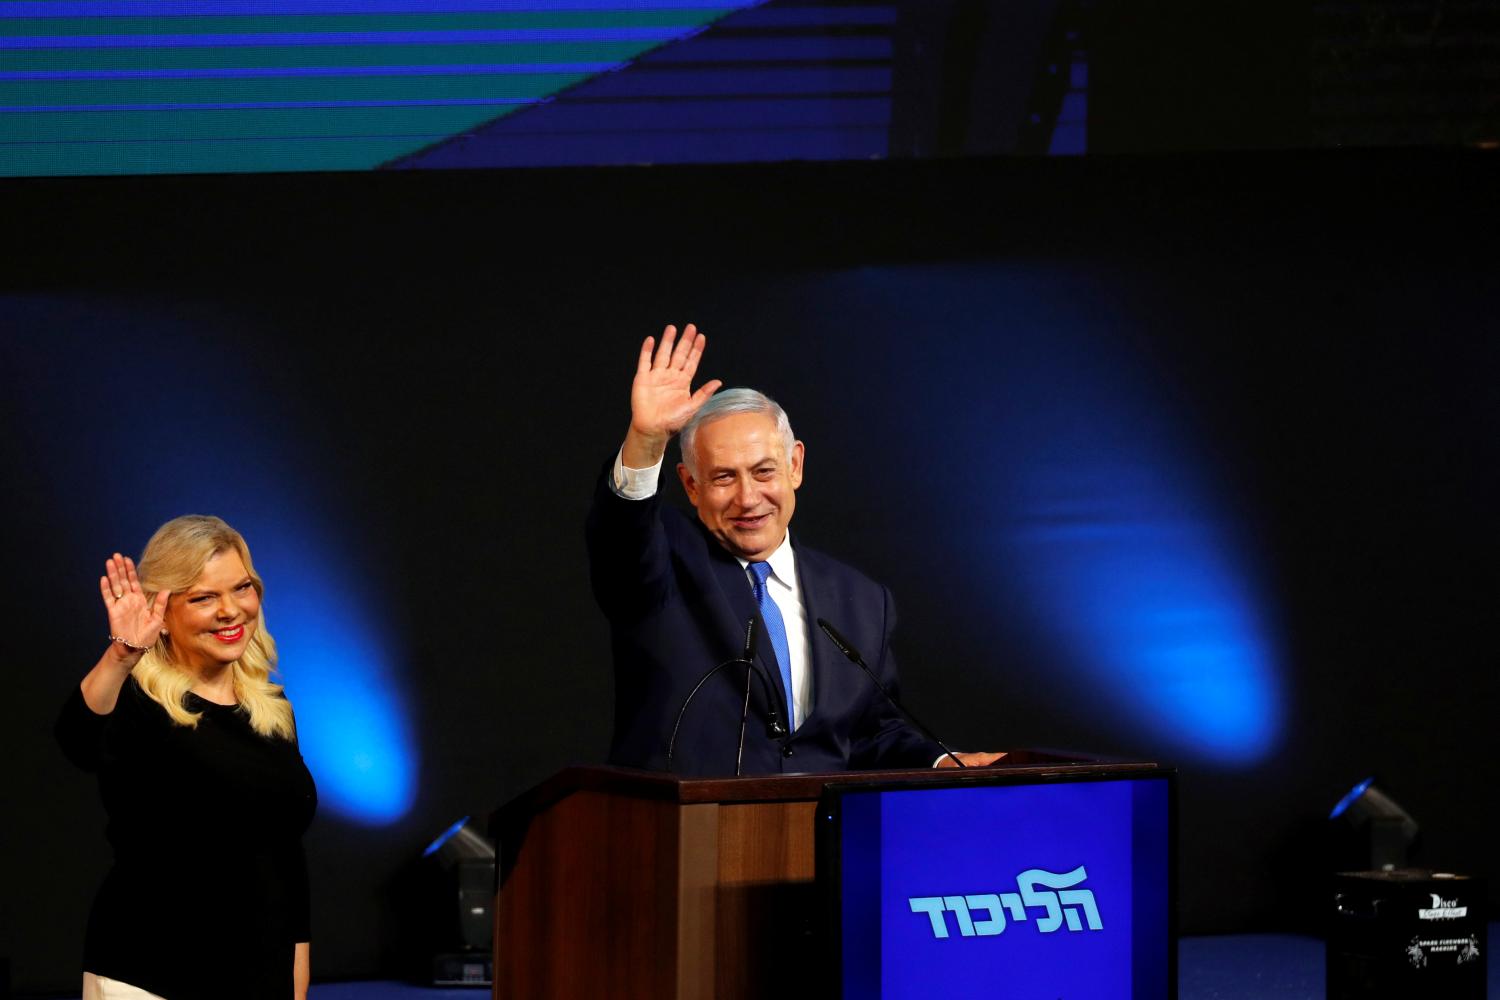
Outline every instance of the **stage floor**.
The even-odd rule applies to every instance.
[[[1325,953],[1322,939],[1297,935],[1257,934],[1181,938],[1179,942],[1179,1000],[1324,1000]],[[1500,965],[1493,953],[1500,936],[1500,922],[1489,923],[1485,959],[1487,963],[1487,996],[1500,998]]]
[[[1260,934],[1181,938],[1179,945],[1179,1000],[1324,1000],[1324,943],[1318,938],[1294,935]],[[399,984],[375,983],[320,984],[313,989],[314,1000],[456,1000],[487,995],[482,990],[425,988]],[[1493,958],[1500,935],[1500,923],[1489,924],[1487,966],[1489,996],[1500,998],[1500,963]]]
[[[1182,938],[1179,945],[1179,1000],[1324,1000],[1324,949],[1321,939],[1297,935],[1259,934]],[[487,990],[478,988],[437,988],[382,981],[316,983],[311,990],[312,1000],[479,1000],[489,995]],[[1493,954],[1500,937],[1500,923],[1489,923],[1487,964],[1489,997],[1500,997],[1500,966]]]

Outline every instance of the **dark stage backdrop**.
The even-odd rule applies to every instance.
[[[612,698],[605,628],[588,595],[581,527],[593,475],[623,435],[636,345],[667,322],[697,321],[711,336],[704,374],[763,387],[785,403],[809,452],[796,529],[894,588],[908,701],[949,740],[964,747],[1054,746],[1158,758],[1181,767],[1181,928],[1185,933],[1315,928],[1321,834],[1336,799],[1370,773],[1423,824],[1423,862],[1491,875],[1485,796],[1494,783],[1497,396],[1492,247],[1469,238],[1495,231],[1494,155],[1410,152],[554,172],[427,176],[214,178],[17,184],[0,191],[10,235],[0,313],[10,689],[2,707],[8,819],[0,828],[1,944],[19,990],[74,986],[85,914],[107,858],[93,782],[66,765],[48,735],[57,704],[103,648],[94,578],[110,550],[137,551],[157,523],[183,511],[216,511],[245,530],[268,584],[266,610],[325,801],[309,840],[315,899],[315,972],[321,979],[393,972],[407,925],[397,890],[422,846],[462,814],[480,815],[567,763],[602,760]],[[163,892],[234,874],[211,842],[163,844]]]

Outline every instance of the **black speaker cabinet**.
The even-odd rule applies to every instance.
[[[1430,997],[1446,1000],[1485,1000],[1487,931],[1484,912],[1485,886],[1481,879],[1417,869],[1342,873],[1334,876],[1332,919],[1327,938],[1327,1000],[1391,1000]]]

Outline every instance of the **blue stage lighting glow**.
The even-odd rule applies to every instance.
[[[1057,353],[1009,368],[1005,381],[1013,392],[1004,425],[1024,428],[1028,439],[991,448],[1004,502],[995,533],[997,567],[1010,578],[1006,589],[1021,597],[1064,662],[1150,745],[1227,765],[1248,765],[1271,752],[1280,724],[1276,672],[1250,576],[1249,562],[1235,546],[1238,530],[1210,498],[1213,473],[1185,457],[1200,450],[1183,441],[1171,415],[1132,376],[1128,365],[1107,365],[1108,353],[1096,348],[1083,372],[1074,361],[1078,348],[1059,337],[1050,341]]]
[[[1220,532],[1212,522],[1162,511],[1142,497],[1132,497],[1080,525],[1020,525],[1009,540],[1009,569],[1017,574],[1070,660],[1159,742],[1226,763],[1248,763],[1267,753],[1277,727],[1271,667],[1249,597],[1224,550]]]
[[[1115,729],[1117,742],[1145,752],[1238,767],[1252,764],[1273,752],[1282,722],[1278,669],[1256,580],[1257,563],[1225,493],[1213,439],[1196,435],[1195,414],[1180,406],[1169,368],[1131,351],[1139,319],[1110,303],[1109,275],[993,262],[962,267],[869,269],[848,276],[873,329],[964,331],[964,335],[890,347],[911,359],[891,386],[880,387],[881,372],[860,372],[875,394],[907,399],[923,438],[916,454],[932,453],[950,476],[954,508],[945,545],[969,565],[979,601],[1056,676],[1050,683],[1059,707],[1072,705]],[[1027,665],[1000,657],[998,681]]]
[[[358,575],[358,567],[338,565],[330,556],[287,551],[263,567],[256,539],[287,527],[284,519],[278,526],[244,531],[256,554],[257,568],[267,580],[267,623],[276,639],[288,695],[297,711],[301,750],[318,784],[320,803],[347,818],[374,825],[393,823],[408,811],[415,798],[417,757],[399,694],[399,681],[389,660],[373,609],[356,597],[357,589],[341,579],[342,574]]]

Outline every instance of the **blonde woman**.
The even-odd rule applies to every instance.
[[[316,808],[316,790],[298,749],[292,707],[270,678],[276,647],[261,618],[263,587],[243,538],[219,518],[193,515],[169,520],[148,542],[138,566],[118,552],[108,559],[99,584],[109,623],[109,646],[63,707],[55,732],[68,758],[97,775],[115,859],[90,912],[84,954],[84,1000],[161,997],[167,1000],[303,1000],[310,980],[308,886],[301,840]]]

